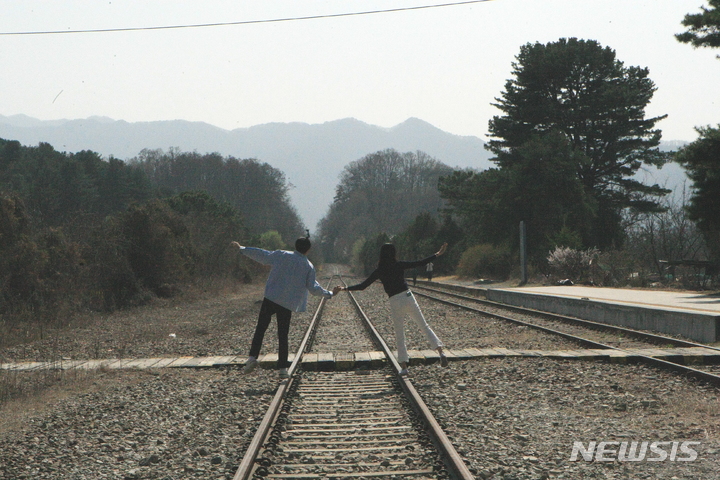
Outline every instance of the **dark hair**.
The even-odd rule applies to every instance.
[[[396,249],[394,245],[390,243],[387,243],[382,245],[380,249],[379,266],[383,266],[397,262],[396,261]]]
[[[301,237],[296,240],[295,245],[295,249],[299,252],[303,254],[307,253],[310,249],[311,247],[311,243],[308,237]]]

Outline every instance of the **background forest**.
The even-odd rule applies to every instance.
[[[0,312],[3,328],[17,327],[31,318],[33,324],[62,321],[80,309],[109,310],[140,304],[155,296],[167,297],[179,293],[184,286],[200,285],[205,287],[215,281],[230,278],[243,281],[251,280],[253,265],[231,254],[228,245],[231,239],[273,248],[285,247],[281,240],[303,233],[302,225],[287,197],[288,186],[282,172],[258,161],[176,152],[145,151],[137,158],[127,162],[112,158],[105,160],[94,152],[60,153],[47,144],[27,148],[14,141],[0,140]]]

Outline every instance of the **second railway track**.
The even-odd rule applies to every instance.
[[[469,295],[459,293],[439,287],[415,286],[426,293],[417,294],[430,300],[461,308],[526,326],[559,336],[593,348],[618,349],[639,349],[651,347],[660,348],[682,347],[701,348],[720,352],[720,348],[651,332],[637,330],[519,307],[506,305]],[[708,382],[716,386],[720,386],[720,368],[716,365],[698,365],[688,366],[647,356],[639,355],[640,360],[660,368],[674,370]],[[685,358],[681,355],[677,357],[682,361]]]

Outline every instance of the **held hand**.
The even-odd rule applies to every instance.
[[[335,286],[332,291],[333,295],[338,295],[336,294],[344,289],[344,288],[340,286]]]
[[[236,241],[232,241],[230,245],[231,247],[235,247],[240,249],[244,248]]]
[[[438,257],[444,254],[447,248],[448,244],[446,243],[444,243],[436,254]]]

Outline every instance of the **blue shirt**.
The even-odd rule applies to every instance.
[[[263,249],[251,247],[243,247],[240,252],[259,263],[272,266],[266,284],[264,297],[294,312],[304,312],[307,306],[308,292],[316,296],[332,297],[332,292],[324,289],[316,280],[316,273],[313,265],[306,256],[296,251],[292,252],[283,250],[269,251]]]

